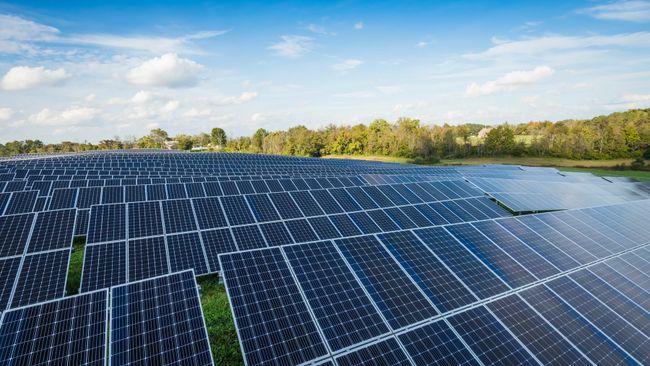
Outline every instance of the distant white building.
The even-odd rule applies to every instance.
[[[178,142],[174,140],[167,140],[169,141],[164,141],[164,147],[168,150],[173,150],[178,148]]]
[[[488,133],[494,128],[492,127],[483,127],[478,133],[478,138],[482,139],[486,138]]]

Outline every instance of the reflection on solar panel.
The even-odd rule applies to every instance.
[[[213,365],[195,279],[192,271],[184,271],[152,279],[111,288],[110,351],[110,364],[115,365],[142,364],[168,365],[172,364],[193,365]]]

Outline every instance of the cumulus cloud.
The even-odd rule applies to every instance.
[[[135,104],[145,104],[154,100],[155,98],[154,94],[150,91],[147,91],[141,90],[135,93],[131,99],[131,102]]]
[[[481,84],[475,83],[470,84],[466,89],[466,95],[472,97],[491,94],[504,91],[511,91],[522,85],[533,83],[551,76],[555,71],[551,68],[547,66],[539,66],[531,70],[514,71],[506,74],[498,79]]]
[[[364,27],[364,23],[362,22],[358,22],[354,24],[354,29],[359,30],[363,29]]]
[[[99,110],[88,107],[72,107],[61,111],[56,111],[45,108],[39,112],[30,116],[29,121],[35,124],[49,126],[67,126],[76,125],[80,123],[90,121],[98,115]]]
[[[194,86],[198,82],[199,76],[199,72],[202,70],[203,66],[191,60],[179,57],[176,53],[168,53],[161,56],[151,59],[132,69],[127,73],[126,78],[130,83],[138,85],[161,86],[173,88],[177,88]]]
[[[170,100],[161,108],[161,112],[164,113],[169,113],[173,112],[179,108],[180,104],[180,102],[176,100]]]
[[[551,52],[583,49],[603,47],[646,47],[650,46],[650,32],[636,32],[610,35],[574,36],[566,36],[558,35],[538,37],[515,41],[504,41],[480,53],[472,53],[463,55],[466,59],[479,60],[496,59],[516,55],[537,55]]]
[[[15,67],[12,67],[3,77],[1,81],[2,88],[6,90],[19,90],[30,89],[43,86],[52,86],[57,85],[69,77],[65,70],[61,68],[54,70],[47,69],[43,67],[38,67],[19,66]]]
[[[0,121],[6,121],[10,119],[12,117],[13,113],[12,109],[8,108],[0,108]]]
[[[312,51],[314,46],[313,43],[313,39],[310,37],[295,35],[285,35],[281,37],[281,41],[271,45],[267,48],[274,51],[279,56],[290,58],[297,58]]]
[[[219,105],[236,105],[245,103],[257,98],[258,94],[257,92],[244,92],[238,96],[234,96],[217,99],[214,104]]]
[[[595,18],[605,20],[612,20],[638,22],[646,22],[650,21],[650,1],[636,0],[621,0],[580,10],[579,12],[587,14]]]
[[[342,73],[345,73],[356,68],[362,64],[363,64],[363,61],[356,59],[347,59],[339,63],[332,65],[332,69]]]

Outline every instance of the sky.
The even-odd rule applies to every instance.
[[[72,141],[93,142],[118,136],[123,139],[146,134],[151,128],[163,128],[171,134],[194,134],[222,126],[230,136],[249,135],[259,128],[278,130],[301,124],[311,128],[366,123],[380,117],[392,121],[400,117],[419,118],[424,124],[495,123],[591,117],[629,109],[650,107],[650,1],[397,1],[149,1],[38,1],[0,2],[0,143],[17,139],[40,139],[45,142]]]

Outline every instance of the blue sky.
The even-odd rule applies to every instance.
[[[543,119],[584,118],[631,108],[650,107],[650,1],[478,1],[474,2],[410,1],[199,2],[116,1],[106,4],[83,1],[0,2],[0,142],[16,139],[37,138],[50,142],[66,140],[95,142],[104,138],[138,136],[157,126],[173,133],[198,133],[220,125],[232,136],[249,134],[261,126],[271,131],[299,124],[317,129],[330,123],[343,124],[367,123],[376,118],[414,117],[433,124],[522,122]]]

